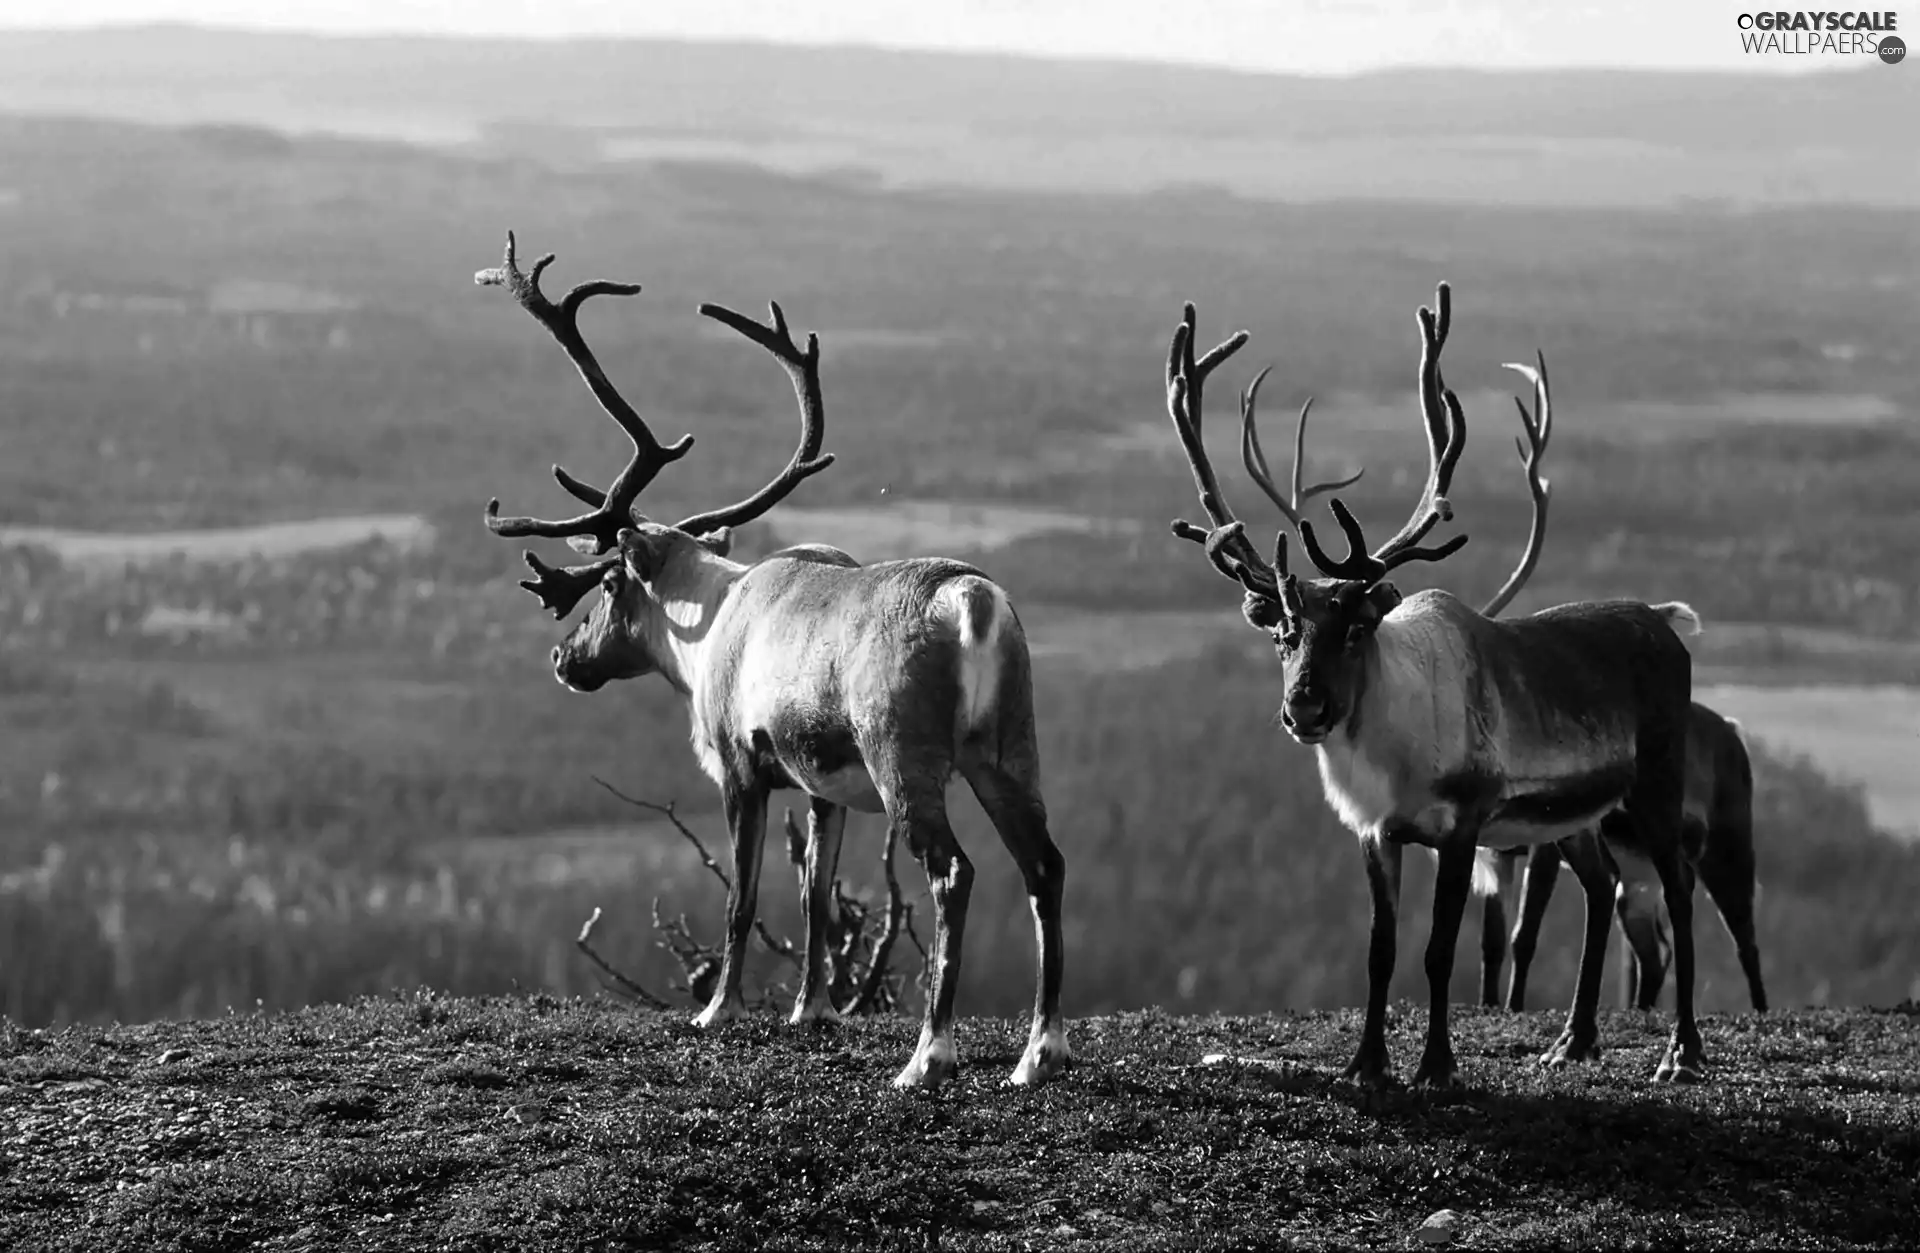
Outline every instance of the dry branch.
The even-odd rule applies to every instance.
[[[894,1012],[901,1007],[902,977],[890,969],[892,952],[903,931],[921,956],[923,969],[917,984],[924,983],[925,948],[913,926],[913,905],[905,900],[894,866],[896,839],[891,830],[881,853],[886,897],[880,906],[848,891],[844,879],[833,880],[825,946],[828,969],[825,974],[830,997],[841,1014]],[[663,917],[656,897],[651,910],[657,945],[671,954],[682,970],[685,983],[675,984],[698,1002],[708,999],[721,966],[718,947],[695,939],[684,915]],[[699,837],[679,816],[674,802],[660,803],[636,797],[595,776],[593,781],[621,801],[665,817],[696,852],[701,861],[728,892],[732,890],[731,878]],[[604,960],[585,942],[600,914],[598,909],[581,932],[580,949],[626,994],[662,1009],[669,1006]],[[790,807],[782,819],[788,854],[805,901],[807,839]],[[774,937],[757,918],[755,928],[766,948],[799,969],[805,956],[792,941]],[[777,982],[766,989],[763,995],[785,990]]]
[[[611,965],[591,945],[591,934],[603,914],[597,905],[590,916],[583,925],[576,939],[576,947],[592,961],[605,976],[613,981],[613,990],[620,991],[657,1009],[668,1009],[669,1004]]]

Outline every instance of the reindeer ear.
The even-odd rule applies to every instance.
[[[1390,582],[1378,582],[1368,589],[1365,600],[1372,619],[1376,623],[1400,604],[1402,600],[1401,592]]]
[[[632,529],[622,529],[617,538],[620,554],[629,573],[643,583],[651,581],[660,569],[665,554],[661,535],[643,533]]]
[[[1269,631],[1283,620],[1283,610],[1279,602],[1249,590],[1243,597],[1242,611],[1245,618],[1252,626]]]
[[[698,543],[709,552],[720,557],[726,557],[730,554],[733,535],[731,527],[722,526],[709,533],[696,537]]]

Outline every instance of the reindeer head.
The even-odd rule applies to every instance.
[[[614,679],[629,678],[663,669],[663,604],[695,594],[702,559],[724,558],[730,549],[732,528],[761,517],[805,479],[831,466],[834,456],[820,453],[825,431],[817,336],[810,334],[804,350],[794,343],[779,304],[770,303],[771,325],[763,325],[719,305],[701,304],[699,311],[767,349],[789,373],[801,411],[802,431],[798,447],[783,471],[748,499],[668,525],[646,519],[633,508],[641,492],[663,468],[691,450],[692,435],[664,447],[611,383],[577,328],[578,308],[594,295],[637,295],[640,286],[601,280],[576,285],[556,306],[541,293],[538,280],[555,257],[547,253],[525,274],[516,267],[514,234],[508,232],[503,266],[475,273],[476,284],[506,286],[519,304],[559,342],[602,407],[633,442],[633,456],[605,492],[591,486],[556,465],[552,472],[562,488],[590,507],[590,512],[563,521],[500,517],[497,498],[488,504],[486,522],[497,536],[562,538],[578,551],[601,558],[587,565],[551,567],[530,550],[523,555],[535,577],[519,583],[561,620],[598,584],[604,594],[591,612],[552,653],[557,677],[569,688],[589,692]]]
[[[702,558],[726,558],[731,546],[730,530],[693,536],[677,527],[646,521],[617,533],[618,561],[607,564],[600,578],[601,597],[552,653],[555,676],[564,687],[588,694],[610,682],[664,671],[673,677],[669,634],[676,629],[667,616],[667,606],[697,601],[703,588],[712,585],[700,575],[712,566]]]
[[[1305,581],[1288,571],[1287,532],[1278,533],[1271,561],[1263,558],[1227,507],[1201,438],[1201,395],[1207,375],[1248,340],[1243,330],[1196,361],[1193,349],[1195,311],[1190,303],[1174,336],[1167,370],[1168,406],[1212,529],[1176,520],[1174,534],[1201,544],[1215,568],[1244,586],[1243,615],[1272,636],[1283,667],[1285,694],[1279,718],[1299,743],[1316,744],[1344,724],[1353,709],[1378,626],[1400,604],[1400,593],[1385,577],[1395,567],[1415,560],[1440,561],[1466,544],[1464,534],[1430,549],[1417,545],[1437,523],[1452,516],[1445,493],[1464,446],[1464,417],[1457,398],[1441,379],[1438,359],[1450,327],[1450,290],[1443,282],[1437,292],[1438,315],[1423,306],[1418,312],[1423,341],[1419,388],[1431,455],[1428,480],[1411,517],[1394,536],[1369,554],[1358,522],[1338,497],[1329,504],[1349,543],[1348,555],[1336,561],[1323,550],[1300,510],[1305,500],[1355,483],[1361,475],[1301,489],[1304,432],[1311,399],[1302,408],[1297,426],[1291,492],[1283,495],[1272,480],[1256,430],[1256,403],[1264,369],[1241,396],[1243,458],[1251,476],[1291,523],[1311,561],[1325,577]]]

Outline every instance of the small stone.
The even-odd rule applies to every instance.
[[[104,1080],[94,1077],[59,1082],[52,1085],[51,1090],[60,1093],[79,1093],[93,1091],[107,1086]]]
[[[1458,1220],[1456,1212],[1449,1209],[1443,1209],[1432,1214],[1423,1222],[1418,1230],[1418,1237],[1423,1243],[1431,1245],[1443,1245],[1452,1241]]]
[[[162,1052],[156,1059],[156,1064],[163,1066],[185,1058],[190,1054],[188,1049],[176,1047],[170,1047]]]

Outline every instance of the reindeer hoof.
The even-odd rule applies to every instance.
[[[1597,1061],[1602,1051],[1597,1041],[1579,1039],[1569,1034],[1564,1033],[1538,1060],[1540,1065],[1551,1068],[1556,1068],[1570,1064]]]
[[[935,1088],[955,1075],[958,1069],[957,1059],[951,1044],[937,1041],[918,1050],[907,1065],[893,1081],[893,1087],[901,1089],[920,1087]]]
[[[733,1019],[744,1017],[746,1012],[743,1002],[717,1000],[712,1002],[693,1019],[693,1023],[697,1028],[706,1029]]]
[[[1683,1033],[1676,1028],[1654,1077],[1656,1082],[1696,1083],[1704,1081],[1706,1065],[1703,1048],[1697,1033]]]
[[[1037,1036],[1031,1041],[1025,1054],[1008,1079],[1009,1084],[1017,1086],[1033,1085],[1055,1077],[1068,1068],[1073,1060],[1064,1034]]]
[[[797,1004],[787,1020],[791,1026],[808,1026],[817,1028],[836,1027],[843,1025],[843,1017],[830,1003],[823,1000],[818,1002]]]
[[[1417,1070],[1412,1082],[1413,1088],[1434,1091],[1450,1090],[1459,1087],[1457,1070],[1451,1058],[1436,1062],[1423,1062]]]
[[[1383,1060],[1368,1060],[1356,1059],[1347,1066],[1341,1075],[1343,1079],[1364,1090],[1378,1091],[1393,1088],[1397,1082],[1389,1064]]]
[[[1706,1077],[1703,1064],[1698,1060],[1680,1060],[1669,1054],[1660,1064],[1654,1077],[1655,1083],[1683,1083],[1688,1084],[1705,1082]]]
[[[957,1063],[947,1059],[926,1059],[917,1057],[892,1081],[895,1088],[904,1089],[920,1087],[935,1088],[957,1074]]]

